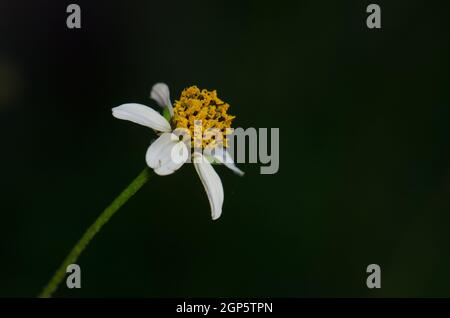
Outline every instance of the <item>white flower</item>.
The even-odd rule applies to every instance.
[[[119,119],[128,120],[133,122],[151,128],[161,134],[149,147],[146,154],[146,159],[147,165],[155,171],[155,173],[162,176],[171,174],[180,168],[187,160],[189,156],[189,150],[185,143],[175,134],[170,122],[158,112],[147,106],[135,103],[126,103],[112,109],[113,116]],[[217,147],[211,156],[197,152],[192,153],[193,163],[207,194],[211,208],[212,219],[215,220],[219,218],[222,212],[222,208],[224,197],[224,193],[222,183],[220,178],[209,161],[205,156],[210,157],[223,164],[237,174],[242,176],[244,173],[237,167],[228,151],[222,147]],[[170,100],[170,94],[168,86],[163,83],[158,83],[153,86],[150,97],[156,101],[159,106],[167,109],[169,118],[174,117],[174,109]]]

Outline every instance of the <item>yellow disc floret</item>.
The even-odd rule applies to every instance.
[[[197,86],[192,86],[183,90],[181,94],[180,99],[175,101],[174,106],[173,124],[178,128],[187,129],[192,139],[192,146],[198,148],[221,146],[227,147],[228,144],[226,136],[232,132],[231,127],[231,123],[235,116],[232,116],[227,113],[230,105],[218,98],[216,90],[210,91],[204,89],[200,90]]]

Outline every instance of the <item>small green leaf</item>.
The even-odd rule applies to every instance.
[[[213,165],[216,165],[222,163],[219,161],[215,158],[213,156],[204,154],[204,156],[209,163]]]
[[[163,116],[166,120],[170,122],[171,117],[170,112],[168,107],[165,107],[163,110]]]

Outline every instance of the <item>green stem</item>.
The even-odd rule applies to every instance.
[[[112,202],[100,215],[90,227],[85,232],[81,238],[74,247],[57,270],[51,279],[39,295],[40,298],[50,298],[66,275],[66,269],[68,265],[76,263],[77,259],[93,238],[101,229],[104,224],[108,222],[111,217],[149,180],[150,174],[150,170],[146,167]]]

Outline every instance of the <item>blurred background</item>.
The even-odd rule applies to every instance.
[[[450,7],[445,1],[376,1],[382,8],[382,30],[371,30],[366,27],[366,7],[372,1],[44,1],[0,1],[0,214],[0,297],[35,297],[82,234],[106,206],[145,166],[144,153],[155,136],[149,129],[111,117],[111,108],[127,101],[155,105],[148,97],[153,83],[163,81],[170,85],[173,100],[189,85],[218,90],[219,96],[231,105],[231,112],[236,115],[235,127],[280,127],[280,169],[276,175],[260,175],[260,164],[240,164],[246,176],[241,179],[224,167],[217,167],[226,191],[222,218],[211,222],[209,204],[193,165],[185,165],[176,173],[166,177],[154,176],[140,192],[113,217],[78,260],[82,273],[82,289],[68,290],[63,283],[54,297],[450,297],[450,40]],[[382,289],[370,290],[366,287],[366,266],[373,263],[381,265]],[[66,7],[72,2],[81,6],[81,30],[66,28]]]

